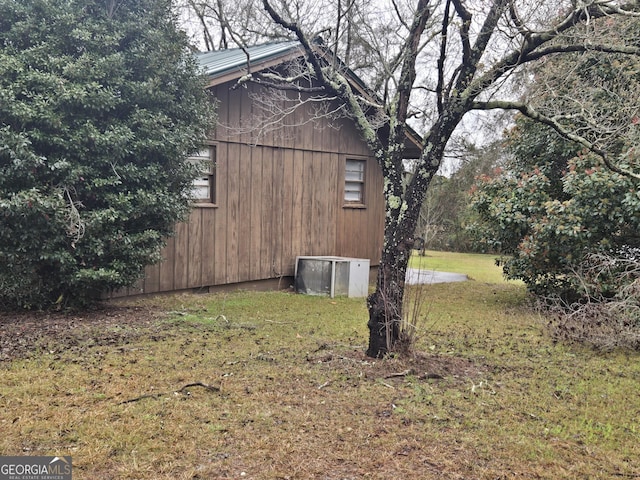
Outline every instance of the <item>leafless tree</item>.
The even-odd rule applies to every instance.
[[[264,9],[261,0],[176,0],[177,10],[183,24],[193,36],[196,44],[205,51],[211,51],[236,47],[241,47],[267,41],[276,41],[295,37],[292,33],[277,27]],[[360,32],[369,30],[368,23],[372,23],[369,17],[375,13],[367,6],[369,2],[365,0],[329,0],[322,2],[313,2],[306,0],[287,1],[278,1],[277,7],[303,30],[309,33],[310,37],[321,35],[335,54],[356,70],[375,69],[379,62],[375,55],[381,45],[370,45],[360,39]]]
[[[282,35],[298,40],[305,52],[304,73],[308,81],[300,82],[300,77],[268,77],[256,72],[241,80],[261,83],[276,89],[337,99],[343,107],[343,113],[355,121],[363,138],[375,154],[383,173],[386,208],[384,243],[375,292],[368,298],[370,339],[367,355],[379,357],[401,346],[401,323],[406,271],[413,244],[418,215],[431,181],[442,164],[447,145],[465,117],[473,111],[514,110],[553,127],[560,134],[599,154],[613,167],[635,176],[638,171],[635,166],[610,158],[601,136],[588,134],[577,129],[562,112],[540,111],[531,99],[516,95],[519,82],[535,80],[528,67],[550,56],[595,51],[605,54],[640,55],[637,37],[627,38],[639,21],[637,0],[543,0],[536,2],[521,0],[394,0],[371,2],[342,0],[313,3],[323,15],[311,19],[300,15],[302,3],[292,3],[281,0],[261,0],[262,7]],[[405,137],[409,124],[423,132],[422,150],[410,182],[404,182]],[[344,69],[353,66],[373,88],[375,95],[365,95],[349,84]],[[617,30],[615,35],[608,35],[606,21],[625,17],[631,26],[628,32]],[[320,45],[313,41],[320,29],[327,33],[328,44]],[[633,111],[627,111],[622,121],[635,126]],[[337,51],[349,64],[338,61],[331,54]],[[348,49],[343,42],[353,41]]]
[[[588,16],[584,22],[553,42],[563,50],[559,53],[544,56],[537,62],[523,70],[531,77],[522,102],[512,102],[509,106],[547,124],[564,136],[601,156],[606,166],[617,173],[640,180],[640,171],[636,168],[638,163],[637,147],[640,143],[640,59],[637,55],[637,50],[640,45],[640,19],[636,16],[611,16],[591,20]],[[488,108],[500,108],[504,102],[496,101],[484,104]]]
[[[182,22],[188,32],[192,34],[194,42],[199,49],[206,51],[212,51],[243,46],[270,40],[281,40],[285,37],[281,31],[277,31],[258,0],[177,0],[176,7]]]

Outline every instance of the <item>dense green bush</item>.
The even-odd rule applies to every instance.
[[[184,35],[177,28],[168,0],[130,0],[122,3],[111,0],[0,0],[0,306],[32,308],[88,303],[102,291],[131,285],[139,278],[146,265],[158,260],[158,251],[176,223],[187,214],[193,170],[182,160],[202,143],[212,118],[211,107]]]
[[[563,130],[582,142],[576,143],[565,140],[549,127],[520,118],[505,140],[509,159],[499,174],[481,177],[473,202],[481,220],[476,231],[486,244],[506,255],[504,270],[508,278],[522,279],[533,292],[547,296],[559,296],[565,301],[600,301],[614,296],[635,280],[636,275],[629,275],[629,266],[593,277],[589,283],[581,272],[588,270],[593,259],[607,256],[620,259],[619,266],[640,244],[640,192],[638,188],[640,132],[638,92],[640,88],[640,64],[636,55],[608,54],[588,50],[549,58],[531,71],[532,81],[525,90],[535,110],[558,122]],[[638,38],[638,22],[632,18],[614,19],[596,20],[590,28],[607,40],[622,39],[633,44]],[[583,145],[594,145],[605,157],[588,152]],[[598,288],[585,286],[594,282]]]
[[[482,238],[488,247],[505,255],[504,272],[509,279],[522,279],[533,292],[543,295],[559,295],[572,301],[584,295],[583,280],[579,274],[586,259],[595,254],[616,254],[640,245],[640,193],[633,179],[613,172],[603,166],[595,156],[579,153],[576,147],[557,138],[553,131],[521,118],[509,139],[513,159],[507,167],[493,176],[480,177],[473,199],[473,207],[478,211],[481,221],[475,227],[477,237]],[[629,279],[620,273],[620,283],[613,277],[602,284],[601,296],[613,296]]]

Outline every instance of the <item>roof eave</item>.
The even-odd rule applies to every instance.
[[[299,46],[294,46],[286,50],[270,56],[266,58],[255,61],[250,60],[240,65],[233,66],[224,71],[211,74],[212,73],[208,73],[209,79],[206,86],[209,88],[239,79],[250,72],[262,71],[299,57],[304,54],[302,50]]]

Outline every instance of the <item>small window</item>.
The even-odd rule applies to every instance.
[[[196,165],[199,169],[199,173],[193,183],[193,188],[192,193],[194,200],[198,203],[207,203],[216,204],[216,146],[206,146],[200,151],[189,157],[187,161]]]
[[[348,204],[364,205],[365,160],[360,160],[346,159],[345,182],[344,201]]]

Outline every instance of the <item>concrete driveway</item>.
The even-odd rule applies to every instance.
[[[467,281],[468,279],[467,275],[463,274],[425,270],[409,268],[407,271],[406,284],[425,284],[446,283]]]

